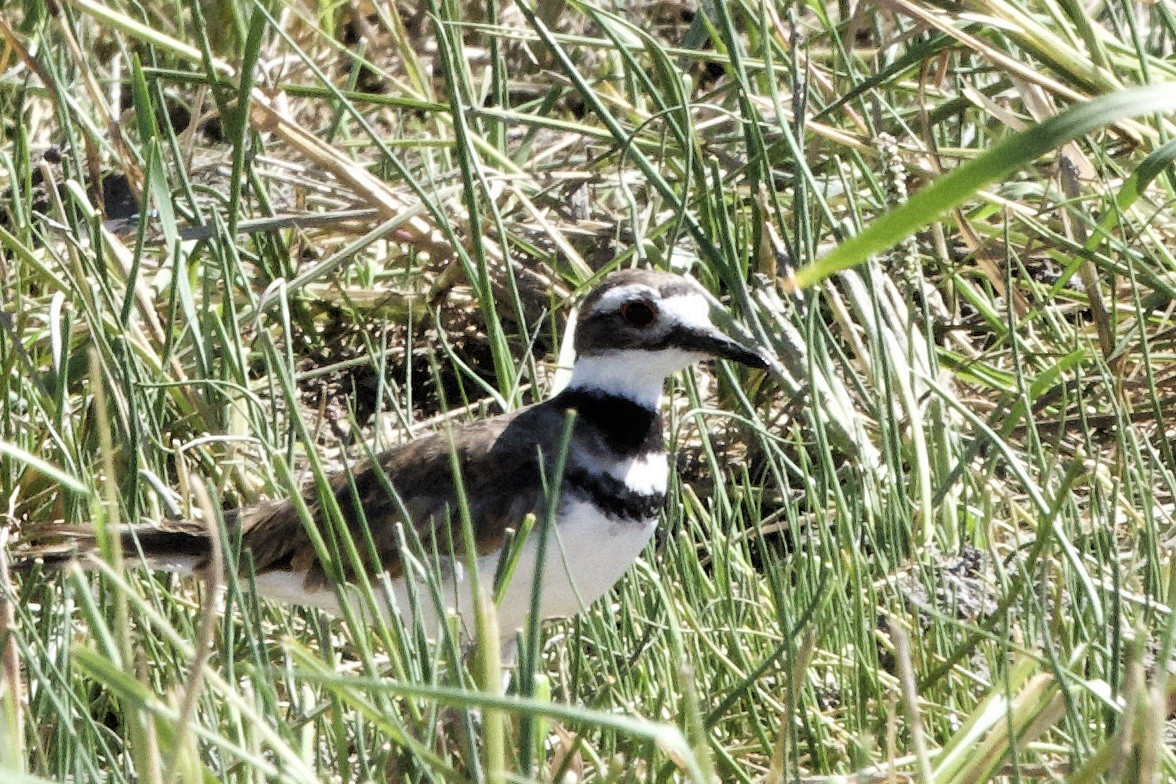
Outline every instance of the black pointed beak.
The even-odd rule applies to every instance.
[[[771,368],[771,362],[760,350],[744,346],[728,336],[714,329],[692,330],[689,334],[689,341],[690,347],[708,355],[717,358],[735,361],[753,368],[765,370]]]

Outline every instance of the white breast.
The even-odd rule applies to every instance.
[[[667,488],[668,472],[667,455],[663,452],[653,452],[641,456],[614,462],[606,466],[594,467],[598,471],[603,471],[622,482],[633,492],[644,495],[657,494],[664,494]]]
[[[657,521],[656,516],[643,521],[619,521],[602,514],[596,506],[586,501],[573,500],[565,504],[559,524],[548,538],[546,556],[544,561],[541,612],[544,618],[571,616],[582,611],[608,591],[633,564],[653,535]],[[531,587],[536,573],[539,539],[536,532],[524,544],[520,559],[499,609],[499,625],[502,633],[509,634],[523,626],[530,608]],[[496,557],[484,574],[479,563],[481,579],[488,585],[493,579]]]

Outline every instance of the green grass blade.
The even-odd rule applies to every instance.
[[[871,255],[885,251],[919,229],[961,204],[985,186],[998,181],[1050,151],[1087,133],[1125,119],[1176,110],[1176,84],[1159,84],[1125,90],[1097,97],[1084,104],[1072,107],[1036,126],[1006,138],[971,161],[938,178],[934,183],[911,196],[906,203],[877,219],[865,230],[841,243],[832,251],[808,266],[796,271],[795,281],[796,288],[806,288],[831,275],[860,263]]]

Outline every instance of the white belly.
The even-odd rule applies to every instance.
[[[592,503],[573,501],[566,505],[560,523],[549,536],[543,568],[543,579],[540,610],[543,618],[572,616],[580,612],[606,593],[633,564],[653,535],[657,521],[656,517],[643,521],[618,521],[600,513]],[[530,610],[532,587],[536,572],[539,538],[534,532],[524,544],[519,561],[498,611],[500,631],[507,636],[523,626]],[[491,588],[497,558],[492,556],[480,560],[479,575],[487,589]]]
[[[544,562],[540,610],[542,618],[574,616],[606,593],[631,566],[655,532],[657,516],[639,522],[610,519],[588,501],[570,500],[564,504],[558,526],[549,534]],[[426,578],[420,574],[420,563],[406,571],[415,574],[415,587],[425,630],[433,634],[447,613],[456,611],[468,636],[474,635],[473,593],[462,563],[443,563],[442,600],[441,613],[430,593]],[[504,640],[512,637],[525,623],[530,610],[532,587],[538,565],[539,521],[525,542],[498,611],[499,631]],[[337,592],[327,587],[308,593],[303,584],[303,575],[291,572],[275,572],[256,576],[257,593],[272,600],[316,607],[337,616],[342,613]],[[494,578],[498,567],[499,553],[478,558],[478,578],[485,596],[492,596]],[[404,617],[411,606],[405,577],[392,581],[395,610]]]

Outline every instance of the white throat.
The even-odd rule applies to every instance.
[[[575,361],[567,388],[594,391],[626,398],[651,409],[659,408],[666,378],[701,358],[697,354],[677,349],[664,349],[653,351],[634,349],[608,351],[579,357]]]

